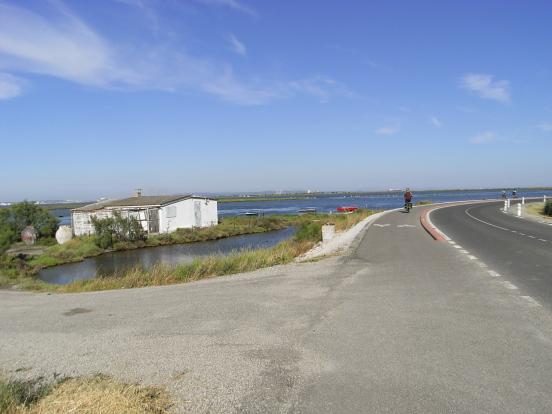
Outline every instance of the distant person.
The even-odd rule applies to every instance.
[[[512,198],[517,198],[517,192],[518,191],[514,190],[512,192]]]
[[[502,199],[506,199],[507,197],[506,191],[504,189],[502,192]]]
[[[413,195],[409,188],[406,188],[406,189],[403,196],[404,197],[405,205],[406,206],[407,204],[411,204],[413,196]]]

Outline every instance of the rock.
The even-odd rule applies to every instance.
[[[21,233],[21,240],[27,245],[33,245],[35,244],[38,237],[38,231],[32,226],[26,226]]]
[[[61,225],[56,232],[55,236],[57,241],[60,245],[66,243],[71,240],[73,236],[71,227],[66,225]]]

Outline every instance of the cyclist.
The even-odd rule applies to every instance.
[[[406,208],[411,207],[412,205],[412,201],[413,195],[409,188],[406,188],[406,189],[403,196],[404,197],[405,207]]]

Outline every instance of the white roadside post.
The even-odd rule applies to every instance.
[[[517,216],[520,217],[521,217],[522,213],[521,207],[522,207],[521,203],[518,203],[517,206]]]
[[[524,205],[525,205],[525,197],[522,197],[522,201],[521,204]]]
[[[506,212],[507,212],[507,200],[504,200],[504,206],[503,211]]]
[[[509,210],[511,203],[511,201],[508,197],[507,202],[507,207]]]
[[[546,204],[546,194],[545,196],[544,194],[543,199],[544,204]]]

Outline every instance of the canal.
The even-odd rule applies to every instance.
[[[46,282],[54,284],[66,284],[76,280],[88,279],[116,274],[137,266],[147,269],[157,264],[174,265],[190,262],[197,258],[212,255],[225,255],[235,251],[250,249],[256,249],[272,247],[281,242],[292,237],[296,230],[293,226],[281,230],[238,236],[211,241],[154,247],[107,253],[94,257],[88,258],[80,262],[56,266],[44,269],[39,272],[38,278]]]

